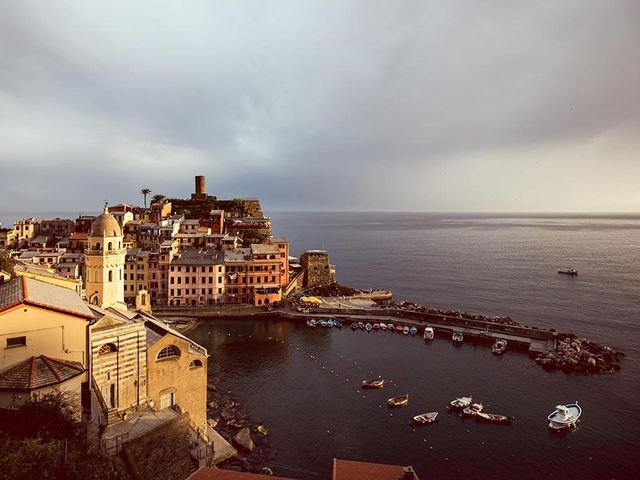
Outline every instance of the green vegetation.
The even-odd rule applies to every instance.
[[[5,272],[9,274],[13,277],[15,277],[15,270],[14,272],[15,261],[7,255],[3,254],[0,254],[0,270]]]
[[[147,195],[153,192],[152,191],[152,190],[147,187],[143,187],[140,191],[140,192],[143,196],[144,200],[144,206],[146,209],[147,205]]]

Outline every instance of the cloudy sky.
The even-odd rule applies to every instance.
[[[142,202],[141,186],[169,196],[188,196],[193,190],[193,175],[207,175],[207,191],[221,198],[260,197],[268,210],[520,211],[640,211],[640,4],[637,0],[439,1],[158,1],[4,1],[0,16],[0,210],[98,210],[106,196],[111,202]]]

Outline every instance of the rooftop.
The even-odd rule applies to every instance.
[[[261,255],[270,254],[274,254],[279,255],[280,251],[276,245],[266,244],[251,244],[251,250],[253,254]]]
[[[382,464],[345,460],[334,458],[332,480],[419,480],[411,467]]]
[[[212,249],[210,250],[206,250],[186,249],[188,250],[183,250],[179,257],[174,258],[171,264],[178,265],[203,265],[220,264],[224,261],[224,257],[222,253]]]
[[[28,391],[58,384],[82,374],[85,370],[81,363],[50,358],[46,356],[42,355],[37,357],[33,356],[17,364],[0,374],[0,391]]]

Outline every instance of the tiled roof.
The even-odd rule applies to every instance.
[[[186,479],[189,480],[268,480],[294,480],[289,477],[281,477],[245,472],[238,472],[208,467],[205,467],[198,470]]]
[[[31,357],[17,364],[0,374],[0,391],[28,391],[62,383],[70,379],[83,373],[85,370],[81,363],[50,358],[43,355],[37,357]]]
[[[354,479],[363,480],[418,480],[417,474],[406,472],[403,470],[410,467],[354,461],[344,460],[334,458],[332,480],[350,480]]]
[[[93,320],[94,316],[83,300],[75,291],[26,277],[19,277],[0,285],[0,311],[4,310],[23,303],[34,306],[37,306]]]
[[[253,254],[279,254],[280,252],[276,245],[266,244],[251,244],[251,249]]]

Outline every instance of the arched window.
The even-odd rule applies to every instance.
[[[108,343],[102,346],[101,346],[98,352],[98,356],[104,355],[110,353],[117,352],[117,347],[112,343]]]
[[[189,369],[194,369],[203,367],[202,361],[197,359],[191,362],[189,366]]]
[[[156,361],[157,360],[159,360],[171,358],[179,358],[180,356],[180,351],[176,346],[172,345],[171,345],[164,348],[158,353]]]
[[[112,242],[109,242],[108,245],[108,249],[109,251],[113,250],[113,246]]]
[[[100,250],[101,246],[100,242],[97,242],[95,246],[96,251],[97,250]]]
[[[113,281],[113,274],[112,270],[109,270],[108,275],[108,281],[111,282]]]

